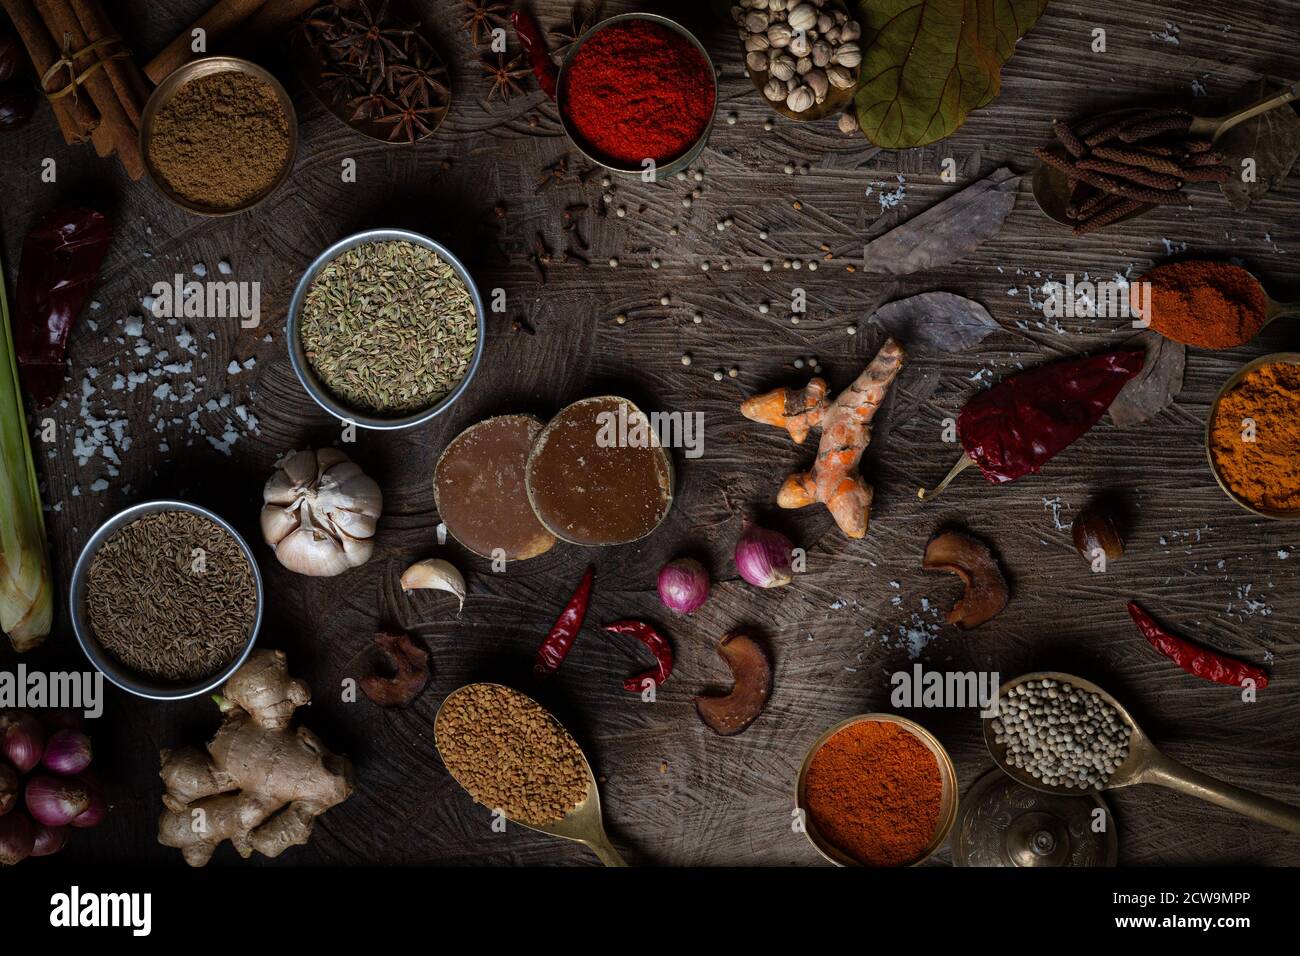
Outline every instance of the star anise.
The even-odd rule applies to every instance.
[[[481,58],[480,63],[485,75],[490,79],[491,83],[487,99],[490,101],[493,95],[500,93],[502,100],[508,100],[512,94],[523,94],[523,87],[520,81],[529,74],[528,70],[522,67],[522,58],[518,56],[512,58],[504,54],[496,54],[495,58],[489,57]]]
[[[348,31],[332,44],[333,48],[347,60],[354,63],[363,70],[377,69],[380,74],[386,73],[388,59],[406,60],[405,43],[413,31],[412,27],[395,25],[388,22],[387,15],[389,0],[378,0],[377,9],[372,7],[373,0],[358,0],[359,17],[355,18],[340,14],[341,23]]]
[[[575,3],[572,9],[569,24],[553,28],[548,32],[553,46],[552,52],[557,55],[562,55],[595,24],[599,17],[602,3],[598,2],[584,12],[580,4]]]
[[[446,71],[442,66],[431,61],[392,65],[389,72],[393,87],[392,92],[407,104],[427,107],[434,103],[444,104],[451,91],[446,82]]]
[[[329,98],[332,103],[339,104],[359,97],[367,91],[368,85],[357,70],[352,65],[344,63],[332,63],[321,71],[318,87],[320,92]]]
[[[481,44],[483,35],[490,37],[495,25],[504,26],[507,21],[507,12],[505,6],[495,0],[464,0],[466,10],[462,23],[463,28],[469,31],[473,43],[477,46]]]
[[[444,111],[442,107],[407,105],[389,104],[396,107],[396,111],[375,119],[376,124],[394,126],[388,138],[394,142],[404,138],[411,143],[430,135],[437,124],[436,118]]]
[[[379,122],[401,108],[383,94],[372,92],[355,97],[347,102],[347,107],[353,111],[350,118],[350,122]]]
[[[340,27],[339,16],[339,9],[335,3],[328,3],[310,11],[301,22],[301,31],[311,46],[316,49],[326,46],[338,39]]]

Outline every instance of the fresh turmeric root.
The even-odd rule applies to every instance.
[[[347,758],[331,753],[309,729],[290,727],[296,709],[310,702],[310,691],[306,683],[288,676],[286,657],[282,651],[257,650],[226,683],[218,701],[226,719],[204,753],[195,747],[161,751],[161,776],[165,785],[163,800],[166,809],[159,821],[159,843],[180,849],[190,866],[206,865],[220,843],[228,839],[245,859],[255,851],[272,858],[291,846],[308,843],[316,816],[347,799],[353,788],[353,770]]]
[[[842,532],[849,538],[863,538],[868,529],[874,490],[858,473],[858,466],[871,437],[871,423],[888,390],[901,370],[906,355],[900,343],[889,338],[857,380],[830,404],[825,404],[826,384],[815,378],[802,390],[781,389],[747,400],[742,406],[742,414],[751,419],[787,429],[796,443],[801,443],[809,428],[821,426],[822,431],[816,459],[811,470],[789,475],[778,493],[777,502],[781,508],[797,509],[819,502],[825,504]]]

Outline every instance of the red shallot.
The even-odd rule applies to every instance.
[[[763,528],[747,521],[736,547],[734,557],[738,572],[748,583],[761,588],[774,588],[790,584],[792,580],[793,545],[787,537],[779,532]]]
[[[689,615],[703,605],[709,598],[710,580],[707,571],[699,561],[689,558],[678,558],[666,564],[658,574],[657,589],[660,600],[669,610]]]
[[[49,826],[63,826],[71,823],[91,807],[91,794],[89,789],[81,780],[59,778],[47,775],[36,775],[28,780],[25,792],[26,807],[36,821]]]
[[[20,775],[26,774],[38,764],[42,756],[46,737],[44,729],[39,721],[32,715],[24,711],[14,711],[0,717],[0,735],[3,746],[3,757],[11,763]]]
[[[35,837],[31,857],[37,857],[50,856],[60,851],[67,843],[69,832],[67,827],[50,827],[43,825],[35,825]]]
[[[84,734],[69,730],[57,730],[47,741],[42,761],[43,767],[60,776],[71,776],[81,773],[90,765],[92,758],[91,740]]]
[[[31,855],[35,842],[36,832],[31,820],[21,813],[12,813],[0,818],[0,866],[14,866]]]

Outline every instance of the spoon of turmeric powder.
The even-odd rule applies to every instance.
[[[1244,268],[1224,262],[1190,260],[1161,265],[1149,271],[1130,286],[1130,307],[1140,321],[1169,339],[1191,346],[1213,350],[1227,349],[1245,344],[1255,338],[1264,327],[1278,319],[1300,317],[1300,303],[1281,303],[1270,298],[1257,278]]]

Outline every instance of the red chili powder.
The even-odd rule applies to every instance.
[[[817,831],[828,841],[863,864],[882,867],[909,865],[920,857],[934,835],[938,822],[942,793],[942,781],[936,756],[914,734],[896,723],[880,721],[859,721],[834,734],[814,755],[805,778],[805,804]]]
[[[690,40],[675,31],[652,21],[635,19],[616,23],[596,33],[582,45],[567,69],[561,99],[568,121],[592,152],[619,165],[639,167],[646,158],[660,164],[669,162],[688,150],[703,133],[713,115],[715,100],[714,78],[708,62]]]
[[[1143,283],[1150,283],[1151,294],[1149,322],[1153,329],[1170,339],[1191,346],[1218,350],[1245,344],[1256,336],[1266,321],[1267,300],[1263,289],[1251,273],[1241,267],[1221,262],[1192,260],[1161,265],[1147,272],[1132,286],[1131,301],[1136,313],[1142,315]]]

